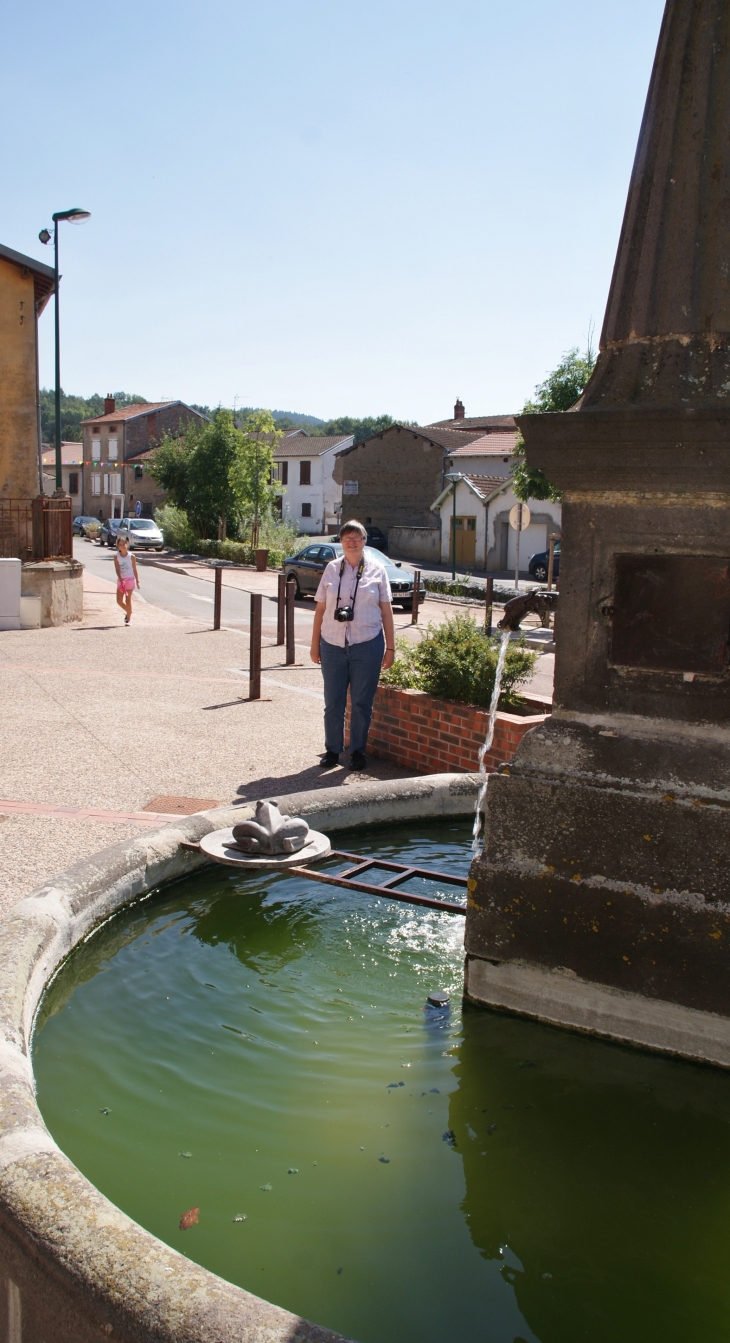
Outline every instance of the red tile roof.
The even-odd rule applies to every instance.
[[[89,418],[82,421],[82,424],[93,424],[114,423],[121,420],[127,420],[152,413],[162,408],[177,405],[186,405],[180,400],[174,400],[157,403],[136,403],[116,410],[112,413]],[[197,414],[200,412],[192,412]]]
[[[465,473],[465,477],[471,484],[474,488],[478,490],[482,497],[487,498],[496,491],[502,487],[511,485],[511,479],[508,477],[501,477],[485,476]]]
[[[63,441],[62,446],[62,466],[83,466],[83,443]],[[42,454],[43,467],[55,465],[55,448],[51,448],[44,444]]]
[[[516,428],[511,431],[495,432],[469,438],[467,442],[461,442],[449,455],[453,458],[484,456],[500,456],[513,454],[518,432]],[[466,436],[458,435],[461,440]]]
[[[301,436],[297,434],[278,441],[274,448],[274,455],[275,459],[296,457],[301,458],[308,458],[320,455],[340,443],[346,443],[352,438],[352,434],[343,434],[331,436]]]
[[[483,436],[478,432],[468,433],[457,433],[450,430],[432,426],[425,427],[395,424],[345,450],[337,456],[347,455],[377,438],[383,439],[387,435],[403,435],[423,439],[447,451],[452,455],[452,451]]]
[[[516,427],[515,416],[511,415],[504,415],[467,417],[457,420],[451,419],[437,422],[425,428],[446,428],[469,432],[474,429],[491,430],[502,428],[508,429]]]

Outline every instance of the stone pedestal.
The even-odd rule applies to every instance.
[[[22,564],[22,596],[39,596],[41,600],[41,626],[56,626],[81,620],[83,616],[83,565],[76,560],[51,560]]]

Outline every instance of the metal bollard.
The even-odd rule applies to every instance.
[[[411,623],[415,625],[418,623],[418,616],[420,601],[421,570],[416,569],[414,572],[413,597],[412,606],[412,616]]]
[[[214,574],[214,621],[213,630],[220,630],[221,626],[221,611],[222,589],[222,569],[216,566]]]
[[[286,654],[285,665],[290,665],[295,663],[295,603],[296,584],[295,580],[287,580],[286,585]]]
[[[486,577],[485,606],[485,620],[484,624],[485,632],[490,637],[493,630],[493,598],[494,580],[492,576]]]
[[[262,593],[252,593],[250,600],[250,648],[249,671],[249,700],[256,700],[261,698],[261,651],[262,629]]]
[[[278,575],[277,619],[277,646],[285,644],[285,614],[286,592],[286,577],[284,573]]]

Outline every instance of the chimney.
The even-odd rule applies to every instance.
[[[104,414],[106,415],[113,414],[116,409],[116,402],[114,397],[110,394],[106,396],[104,404]]]
[[[454,414],[453,416],[454,420],[464,420],[465,416],[465,409],[461,400],[457,398],[454,408]]]

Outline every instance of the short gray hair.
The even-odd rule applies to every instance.
[[[354,532],[359,533],[367,542],[367,531],[363,524],[357,520],[353,519],[342,524],[339,531],[340,540],[344,534]]]

